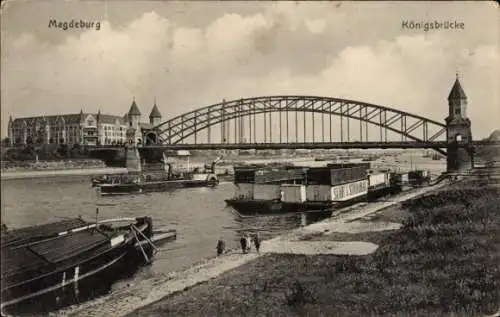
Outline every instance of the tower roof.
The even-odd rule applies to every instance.
[[[151,118],[161,118],[162,116],[156,104],[156,102],[153,107],[149,116]]]
[[[454,84],[448,97],[448,100],[465,99],[467,99],[467,97],[459,81],[458,77],[458,75]]]
[[[130,109],[128,113],[129,116],[140,116],[141,114],[137,105],[136,106],[135,97],[131,105]]]

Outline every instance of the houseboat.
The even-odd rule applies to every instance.
[[[100,283],[110,282],[150,261],[154,246],[151,240],[153,236],[153,227],[151,218],[147,217],[121,218],[89,222],[76,218],[37,226],[18,229],[2,229],[1,288],[1,311],[14,311],[51,300],[67,297],[68,292],[75,292],[79,290],[97,288]],[[149,247],[144,247],[146,241]]]
[[[285,172],[286,177],[277,178],[268,172],[269,176],[264,178],[255,176],[245,179],[241,177],[242,171],[235,170],[235,196],[230,199],[226,199],[226,203],[234,209],[241,215],[251,215],[285,213],[321,211],[346,202],[363,198],[367,193],[366,169],[362,166],[350,168],[330,168],[326,167],[290,169]],[[265,170],[246,171],[254,175],[265,174]]]
[[[284,168],[257,168],[248,167],[235,169],[233,182],[235,190],[233,198],[227,199],[224,201],[241,215],[266,214],[288,212],[282,209],[280,185],[285,184],[301,184],[305,181],[307,168],[296,167]]]
[[[251,215],[303,212],[323,212],[348,206],[360,201],[369,201],[383,196],[400,192],[408,182],[408,175],[387,171],[374,172],[370,170],[370,163],[341,163],[329,164],[325,167],[310,167],[295,171],[295,177],[276,179],[276,177],[258,178],[254,175],[265,173],[263,171],[251,170],[244,171],[236,170],[234,179],[235,193],[233,198],[225,200],[237,213],[244,216]],[[250,176],[244,177],[241,173],[245,173]]]

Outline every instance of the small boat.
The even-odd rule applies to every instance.
[[[79,218],[72,219],[41,225],[13,230],[2,228],[1,287],[1,309],[29,307],[33,303],[37,303],[47,298],[58,298],[66,296],[64,292],[73,291],[84,286],[87,281],[92,281],[88,287],[93,289],[100,283],[108,282],[128,270],[136,269],[145,263],[149,263],[154,246],[150,239],[153,233],[151,217],[140,217],[138,218],[120,218],[89,222]],[[150,244],[152,248],[144,248],[141,243],[146,241]]]

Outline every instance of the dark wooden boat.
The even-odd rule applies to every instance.
[[[26,306],[30,303],[49,296],[58,297],[69,289],[77,289],[79,284],[98,276],[97,282],[118,274],[121,270],[135,268],[149,261],[150,251],[142,246],[137,246],[137,242],[149,241],[152,236],[152,220],[148,216],[138,218],[122,218],[105,220],[91,223],[78,218],[37,226],[12,230],[2,230],[1,241],[1,310],[8,309],[12,306]]]
[[[147,176],[141,175],[121,182],[98,184],[96,187],[98,191],[101,195],[140,194],[138,193],[155,192],[161,192],[169,189],[195,187],[213,187],[218,185],[219,181],[215,173],[193,173],[177,179],[170,177],[164,179],[152,180],[148,180]]]

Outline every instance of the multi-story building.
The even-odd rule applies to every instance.
[[[118,145],[128,143],[135,139],[137,143],[142,143],[146,140],[156,139],[156,132],[154,127],[161,123],[161,115],[155,102],[149,117],[149,123],[140,123],[141,114],[134,99],[128,112],[123,116],[110,115],[98,113],[85,113],[81,110],[79,114],[52,115],[48,116],[28,117],[14,119],[10,117],[8,128],[8,137],[11,145],[43,144],[94,145]]]

